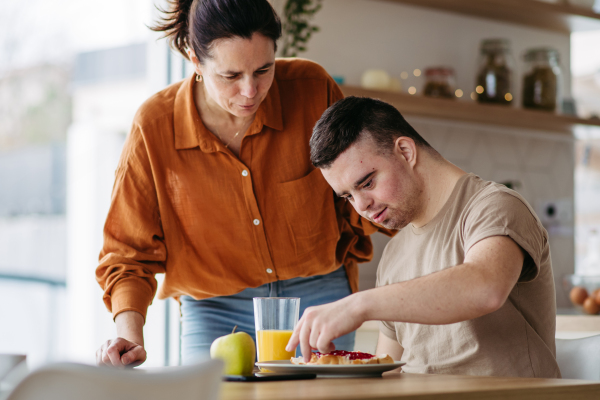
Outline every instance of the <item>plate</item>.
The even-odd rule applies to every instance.
[[[391,364],[364,364],[342,365],[299,365],[293,364],[288,360],[280,360],[276,361],[255,362],[257,366],[276,373],[313,373],[319,376],[351,376],[362,375],[379,376],[384,372],[398,368],[405,364],[405,362],[395,362]]]

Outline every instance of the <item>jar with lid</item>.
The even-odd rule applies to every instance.
[[[524,56],[524,60],[526,64],[523,82],[523,107],[528,108],[550,111],[555,111],[558,102],[560,69],[558,52],[554,49],[550,48],[535,48],[527,51]]]
[[[425,69],[426,85],[425,83],[424,94],[425,96],[442,98],[454,98],[455,78],[454,70],[452,68],[444,67],[432,67]]]
[[[477,76],[476,85],[477,100],[481,103],[488,103],[510,105],[513,99],[512,90],[512,72],[514,64],[510,49],[510,42],[506,39],[486,39],[481,42],[479,67]]]

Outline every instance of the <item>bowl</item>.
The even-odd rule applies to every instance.
[[[568,296],[572,288],[576,286],[584,287],[590,293],[596,289],[600,288],[600,275],[594,276],[586,276],[570,274],[563,276],[563,288]]]

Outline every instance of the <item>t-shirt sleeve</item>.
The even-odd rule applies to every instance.
[[[397,338],[395,329],[392,323],[387,321],[379,321],[379,329],[383,334],[391,339],[396,340],[397,342]]]
[[[529,205],[510,192],[498,190],[475,201],[464,223],[463,231],[465,255],[473,245],[486,238],[494,236],[508,236],[512,239],[527,253],[523,266],[519,282],[529,282],[534,280],[539,273],[544,251],[548,240],[547,233]]]

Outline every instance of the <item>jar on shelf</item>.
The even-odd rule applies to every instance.
[[[510,42],[506,39],[486,39],[481,42],[479,67],[476,82],[476,90],[478,102],[508,105],[512,103],[513,98],[512,85],[512,73],[514,64],[510,49]]]
[[[560,70],[558,53],[555,49],[549,48],[535,48],[527,51],[524,56],[525,66],[525,72],[523,80],[523,107],[527,108],[551,111],[555,111],[558,103]]]
[[[454,92],[455,90],[455,74],[453,69],[448,67],[431,67],[425,69],[425,75],[426,81],[424,91],[424,95],[429,97],[446,98],[455,98]]]

